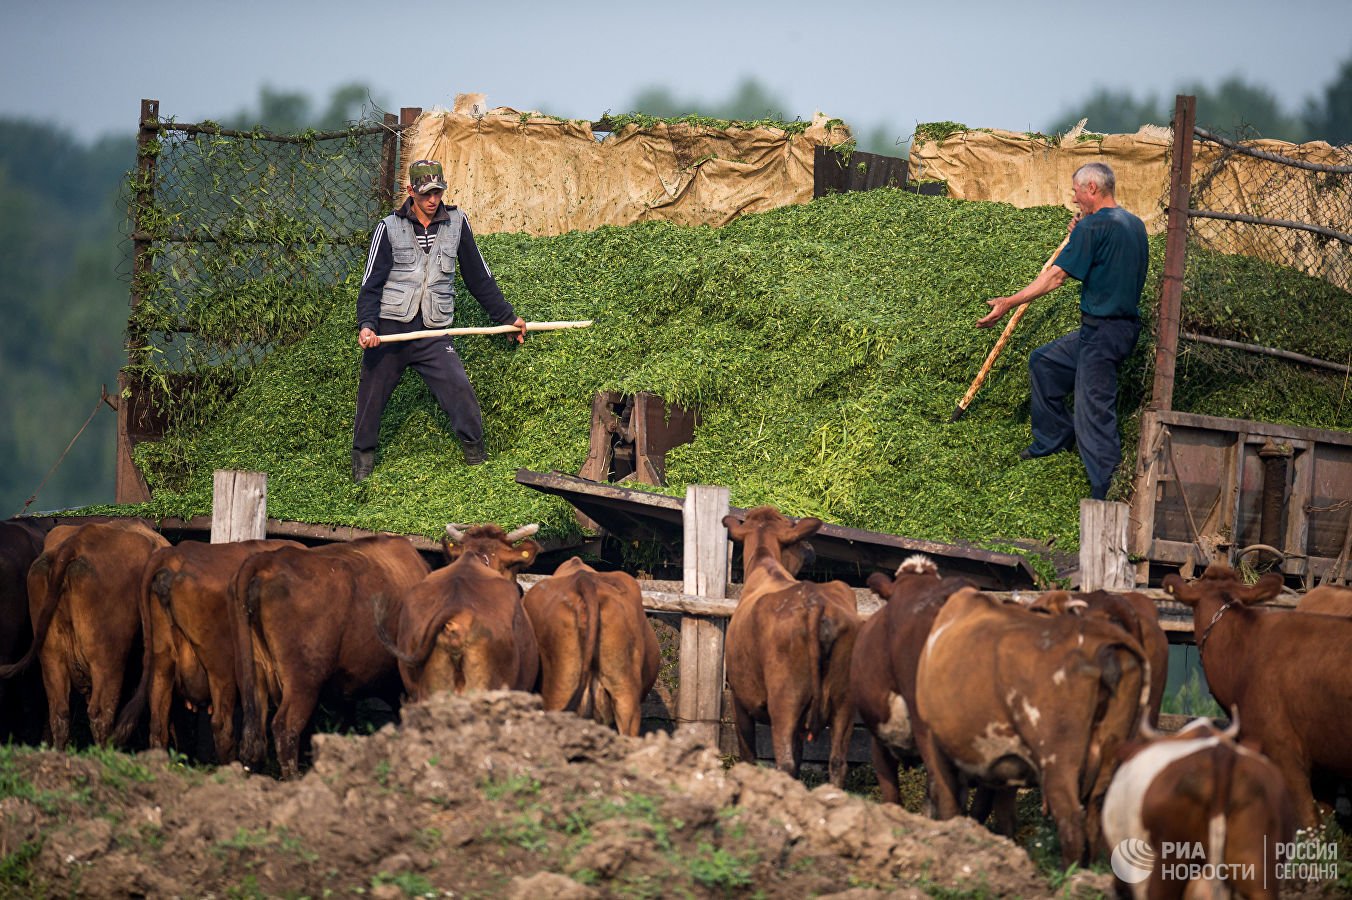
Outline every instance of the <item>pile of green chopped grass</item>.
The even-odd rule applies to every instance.
[[[442,414],[416,374],[408,371],[385,413],[376,473],[360,486],[350,482],[350,442],[359,363],[354,321],[355,287],[335,292],[332,311],[306,340],[267,359],[212,428],[136,448],[155,500],[121,512],[183,517],[211,512],[213,469],[242,469],[268,472],[268,514],[276,518],[436,536],[447,522],[542,523],[543,536],[564,536],[579,530],[567,502],[516,484],[516,469],[578,471],[587,456],[591,399],[598,390],[649,391],[702,412],[695,440],[667,454],[668,493],[682,495],[687,484],[726,484],[736,507],[770,503],[794,515],[816,515],[832,523],[938,541],[965,540],[996,548],[1011,540],[1050,542],[1068,552],[1078,545],[1078,500],[1089,492],[1079,459],[1071,453],[1020,463],[1016,453],[1029,443],[1027,356],[1033,348],[1078,326],[1078,295],[1073,283],[1034,303],[967,413],[957,424],[949,418],[1000,332],[974,328],[990,297],[1013,292],[1029,281],[1064,234],[1068,211],[924,197],[889,189],[840,195],[742,218],[718,230],[648,223],[545,238],[486,235],[479,242],[508,298],[529,321],[595,319],[589,329],[531,334],[519,349],[502,336],[456,339],[485,412],[489,463],[468,468]],[[1187,397],[1190,411],[1335,428],[1352,427],[1341,379],[1315,376],[1279,361],[1259,360],[1206,381],[1206,398]],[[1272,303],[1223,278],[1229,258],[1207,257],[1225,297],[1192,305],[1183,327],[1238,339],[1261,335]],[[1141,406],[1149,390],[1152,319],[1125,376],[1122,406],[1129,472]],[[1331,340],[1327,319],[1281,317],[1287,348],[1340,359],[1352,352],[1347,333]],[[1281,269],[1292,295],[1313,293],[1348,310],[1348,295]],[[486,323],[479,306],[462,290],[457,325]],[[1164,242],[1152,241],[1152,275],[1145,296],[1156,297]]]

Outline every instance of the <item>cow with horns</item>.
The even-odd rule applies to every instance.
[[[776,766],[795,777],[802,760],[803,741],[829,725],[831,738],[828,768],[830,783],[843,787],[854,712],[849,686],[850,661],[860,624],[854,591],[840,580],[823,583],[799,581],[795,576],[804,554],[801,545],[824,524],[810,516],[793,522],[771,506],[749,510],[743,519],[731,514],[722,519],[732,538],[743,545],[744,589],[727,627],[725,650],[726,675],[732,695],[740,756],[745,761],[755,761],[755,723],[770,724]]]
[[[1244,743],[1256,743],[1281,771],[1291,792],[1300,825],[1313,828],[1318,822],[1311,782],[1313,769],[1337,779],[1352,777],[1352,672],[1346,663],[1352,642],[1352,620],[1341,616],[1281,609],[1258,609],[1253,605],[1277,596],[1284,582],[1279,572],[1268,573],[1252,585],[1245,585],[1225,562],[1212,562],[1199,580],[1188,582],[1175,573],[1165,577],[1163,587],[1193,611],[1198,653],[1213,696],[1226,708],[1237,708]]]
[[[1196,719],[1174,734],[1162,734],[1143,721],[1140,739],[1127,745],[1103,803],[1103,832],[1122,891],[1128,889],[1122,875],[1150,875],[1130,880],[1134,898],[1173,896],[1227,896],[1231,893],[1256,900],[1278,896],[1277,846],[1291,842],[1295,833],[1295,811],[1278,767],[1260,753],[1236,742],[1240,719],[1234,711],[1229,727],[1222,729],[1209,719]]]
[[[539,670],[539,655],[536,638],[522,603],[522,593],[515,576],[532,563],[539,551],[539,544],[529,539],[538,529],[538,524],[527,524],[509,533],[493,523],[468,526],[448,524],[441,545],[450,564],[427,575],[402,594],[396,616],[388,614],[383,604],[376,607],[381,641],[396,659],[407,697],[416,702],[438,691],[462,692],[501,689],[530,691],[536,688]]]

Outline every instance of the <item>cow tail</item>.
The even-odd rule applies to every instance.
[[[45,591],[37,618],[33,621],[33,639],[24,656],[10,665],[0,666],[0,678],[9,678],[26,670],[38,656],[64,592],[62,583],[70,550],[68,541],[57,548],[55,555],[41,554],[30,568],[30,574],[40,567],[44,567],[46,572]]]
[[[806,727],[808,741],[812,740],[822,728],[826,719],[822,709],[823,701],[822,670],[823,644],[828,650],[836,638],[834,625],[828,617],[824,617],[822,603],[814,597],[808,600],[808,667],[811,674],[809,704]]]
[[[1113,765],[1122,742],[1130,739],[1138,728],[1143,703],[1148,699],[1149,668],[1142,652],[1130,644],[1115,642],[1102,644],[1094,657],[1100,674],[1099,700],[1094,715],[1094,726],[1082,775],[1081,788],[1085,796],[1097,780],[1103,765]],[[1119,689],[1138,675],[1142,683],[1140,687],[1127,693]],[[1103,735],[1112,739],[1106,743],[1102,740]]]
[[[256,696],[257,688],[255,656],[252,637],[252,624],[258,609],[260,587],[254,560],[261,558],[261,554],[247,559],[236,575],[228,605],[231,626],[235,642],[235,661],[242,725],[239,747],[239,756],[244,762],[257,765],[265,759],[266,749],[261,717],[265,711],[259,710]]]
[[[1221,740],[1209,750],[1213,763],[1212,768],[1215,780],[1215,786],[1211,794],[1208,812],[1208,829],[1205,861],[1217,866],[1223,865],[1227,838],[1227,820],[1234,776],[1238,755],[1235,746],[1227,740]]]
[[[427,652],[420,655],[407,653],[400,648],[397,641],[389,634],[388,623],[390,608],[389,597],[383,592],[379,592],[373,597],[372,602],[375,625],[375,633],[382,646],[398,660],[409,665],[420,665],[426,660]],[[422,643],[430,648],[430,639],[424,634]]]
[[[598,655],[599,641],[600,605],[595,578],[589,573],[581,571],[576,582],[578,603],[577,614],[581,620],[577,629],[580,643],[579,650],[579,682],[569,705],[585,718],[593,718],[596,712],[597,700],[595,693],[597,689],[596,667],[599,663]]]
[[[170,588],[175,574],[160,566],[148,566],[143,574],[138,598],[139,602],[144,645],[141,675],[134,693],[127,702],[119,716],[111,737],[112,742],[123,745],[127,743],[146,706],[149,684],[153,667],[153,626],[152,603],[157,601],[168,610]]]

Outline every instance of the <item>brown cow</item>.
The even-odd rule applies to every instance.
[[[232,588],[241,564],[252,554],[287,546],[303,550],[303,545],[292,541],[253,540],[215,544],[190,540],[155,551],[146,564],[141,581],[140,609],[144,648],[141,682],[120,715],[114,740],[125,742],[150,702],[150,745],[162,748],[168,746],[172,700],[176,692],[190,709],[200,708],[209,712],[218,763],[234,761],[236,750],[234,716],[238,695],[234,637],[229,626]]]
[[[246,764],[259,765],[265,756],[264,718],[269,700],[278,704],[271,723],[282,778],[294,777],[299,774],[300,740],[324,688],[334,688],[345,696],[380,687],[386,680],[397,686],[395,661],[377,637],[373,610],[378,603],[392,603],[425,577],[430,568],[407,538],[395,535],[379,535],[307,549],[286,547],[250,556],[239,568],[230,605],[243,721],[239,752]]]
[[[1173,573],[1163,580],[1163,587],[1193,610],[1197,649],[1211,693],[1224,708],[1238,708],[1242,739],[1260,747],[1284,774],[1302,827],[1314,827],[1318,822],[1310,781],[1311,770],[1318,768],[1338,778],[1352,777],[1352,668],[1347,664],[1352,640],[1352,621],[1344,617],[1277,609],[1253,609],[1250,605],[1275,597],[1282,587],[1282,575],[1273,571],[1251,586],[1244,585],[1226,563],[1211,563],[1201,578],[1189,583]]]
[[[1164,691],[1166,686],[1169,656],[1168,638],[1159,623],[1158,609],[1150,598],[1138,592],[1117,593],[1099,590],[1092,592],[1070,594],[1064,591],[1048,591],[1035,598],[1030,605],[1031,610],[1095,616],[1118,626],[1133,636],[1145,652],[1150,671],[1149,720],[1151,725],[1158,725]]]
[[[872,759],[884,802],[900,803],[898,768],[903,758],[918,756],[916,732],[924,730],[924,724],[915,717],[915,681],[917,664],[934,619],[951,593],[972,584],[962,577],[941,578],[933,561],[919,554],[904,560],[893,579],[882,572],[871,575],[866,584],[887,604],[863,622],[854,645],[850,674],[851,693],[859,716],[872,735]]]
[[[741,759],[755,761],[755,722],[770,724],[776,765],[795,778],[801,762],[804,733],[810,739],[825,726],[832,728],[828,778],[835,786],[843,786],[847,768],[846,754],[855,714],[849,688],[849,665],[860,623],[853,590],[841,581],[818,583],[798,581],[784,563],[787,552],[821,528],[821,519],[804,518],[794,523],[771,506],[761,506],[746,513],[744,520],[728,514],[722,521],[733,539],[743,544],[744,590],[726,629],[725,668],[732,695]]]
[[[526,592],[523,602],[539,643],[541,670],[541,690],[544,710],[572,710],[604,724],[614,724],[620,733],[637,737],[641,727],[641,702],[655,683],[660,665],[660,652],[656,634],[644,611],[641,589],[635,578],[623,572],[600,573],[575,556],[561,565],[550,578],[540,581]]]
[[[24,656],[32,642],[33,631],[29,608],[27,581],[29,568],[42,552],[46,533],[52,528],[50,519],[14,518],[0,523],[0,665],[12,664]],[[41,726],[46,717],[41,707],[42,690],[37,673],[30,669],[13,679],[0,679],[0,743],[12,738],[36,743],[42,739]]]
[[[169,545],[167,540],[138,520],[55,527],[47,534],[43,552],[30,567],[27,582],[34,641],[25,656],[11,666],[0,667],[0,677],[8,677],[26,668],[35,656],[39,659],[48,706],[48,723],[53,747],[65,748],[70,736],[70,696],[73,687],[85,698],[93,739],[102,745],[110,739],[121,698],[126,668],[141,630],[136,596],[144,563],[157,548]]]
[[[1110,781],[1116,750],[1133,735],[1147,698],[1147,673],[1143,650],[1124,630],[1099,619],[1035,613],[1018,605],[1002,603],[971,587],[953,593],[934,621],[917,668],[915,708],[927,727],[919,749],[931,776],[937,817],[950,818],[960,813],[960,775],[994,789],[1038,783],[1058,829],[1064,864],[1085,863],[1098,848],[1100,803]]]
[[[1297,602],[1296,609],[1301,612],[1305,612],[1352,617],[1352,588],[1329,585],[1321,585],[1305,593]]]
[[[1279,769],[1261,753],[1235,743],[1238,721],[1223,731],[1208,719],[1196,719],[1174,734],[1161,734],[1143,725],[1142,739],[1127,745],[1106,796],[1103,811],[1103,832],[1121,890],[1129,886],[1136,898],[1194,895],[1228,896],[1230,891],[1247,898],[1275,898],[1278,894],[1278,845],[1291,842],[1295,834],[1295,809]]]
[[[521,589],[516,581],[516,571],[530,565],[540,550],[537,542],[528,539],[539,527],[532,523],[508,533],[495,524],[479,524],[462,531],[461,526],[449,525],[442,545],[450,564],[427,575],[403,594],[392,637],[384,627],[378,631],[385,646],[396,658],[406,693],[413,702],[426,699],[438,691],[463,692],[500,689],[531,691],[537,686],[539,657],[535,635],[523,606]]]

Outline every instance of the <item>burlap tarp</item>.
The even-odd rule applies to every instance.
[[[404,135],[401,148],[401,181],[410,161],[425,158],[441,161],[447,175],[447,200],[465,209],[477,233],[516,231],[542,236],[657,219],[684,225],[723,225],[739,215],[812,200],[815,146],[839,144],[849,138],[848,128],[821,115],[798,134],[772,127],[723,129],[683,124],[659,124],[646,130],[630,124],[598,141],[588,120],[560,120],[504,107],[481,113],[471,106],[467,112],[437,110],[423,113]]]
[[[1167,127],[1147,126],[1138,133],[1080,139],[1074,132],[1058,142],[1011,131],[960,131],[937,141],[914,141],[910,154],[911,178],[946,181],[949,197],[1005,202],[1022,208],[1043,205],[1062,205],[1072,210],[1070,182],[1075,169],[1088,162],[1105,162],[1115,170],[1118,203],[1141,217],[1152,234],[1166,230],[1172,132]],[[1331,190],[1319,181],[1329,177],[1234,152],[1206,182],[1205,191],[1193,200],[1206,210],[1309,223],[1352,233],[1352,213],[1346,188]],[[1349,273],[1343,261],[1348,249],[1339,243],[1309,239],[1275,243],[1263,228],[1195,217],[1190,223],[1196,237],[1219,252],[1248,254],[1316,275],[1348,289]],[[1320,142],[1296,144],[1273,140],[1245,141],[1247,147],[1301,161],[1339,167],[1351,162],[1348,151]],[[1194,141],[1193,184],[1227,151],[1217,143]]]

